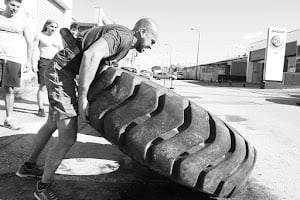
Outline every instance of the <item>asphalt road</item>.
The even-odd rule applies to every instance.
[[[249,181],[244,189],[239,193],[235,199],[242,200],[265,200],[300,199],[300,192],[297,188],[300,184],[300,129],[299,122],[300,108],[295,103],[300,101],[300,89],[278,90],[261,90],[252,86],[244,88],[239,85],[221,85],[177,80],[172,83],[173,91],[185,96],[219,117],[236,129],[258,150],[258,157],[257,162]],[[156,174],[132,160],[108,142],[89,126],[78,135],[78,141],[72,148],[54,178],[54,188],[59,199],[86,199],[109,200],[126,199],[130,200],[139,199],[155,200],[210,199],[201,194],[171,182],[167,179]],[[36,116],[36,85],[30,85],[20,90],[21,98],[16,98],[15,109],[15,119],[23,129],[19,131],[10,131],[0,126],[0,200],[13,200],[18,199],[27,200],[34,199],[33,190],[36,179],[22,179],[15,176],[15,172],[19,166],[30,153],[30,148],[33,143],[34,135],[46,119]],[[5,113],[3,100],[0,100],[0,125],[4,121]],[[171,86],[169,80],[155,81],[167,87]],[[39,160],[39,164],[43,165],[48,145]]]

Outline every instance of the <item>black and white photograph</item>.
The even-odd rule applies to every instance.
[[[207,1],[191,0],[185,1],[171,0],[0,0],[0,200],[300,200],[300,129],[298,125],[300,116],[300,21],[298,17],[300,1],[292,0],[281,1],[261,0],[213,0]]]

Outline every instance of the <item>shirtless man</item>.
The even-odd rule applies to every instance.
[[[18,15],[18,12],[22,2],[22,0],[5,0],[6,9],[4,11],[0,11],[0,61],[3,67],[0,68],[2,76],[0,78],[0,84],[3,89],[3,97],[5,104],[6,114],[6,118],[3,126],[12,130],[18,130],[21,128],[13,122],[13,118],[12,116],[13,112],[14,100],[14,87],[20,87],[21,81],[21,68],[23,61],[23,57],[24,53],[22,48],[20,48],[20,44],[22,44],[24,37],[27,44],[27,62],[26,67],[29,68],[33,65],[30,65],[32,53],[32,40],[28,24],[26,22],[22,16]]]
[[[41,127],[36,136],[32,153],[29,158],[19,169],[16,174],[21,177],[42,176],[41,181],[38,181],[34,194],[37,200],[57,200],[57,198],[49,186],[54,173],[64,157],[76,140],[78,130],[88,123],[86,116],[88,109],[88,103],[87,96],[89,88],[99,67],[114,61],[118,61],[126,56],[130,49],[135,49],[141,53],[148,49],[157,41],[158,35],[158,26],[152,19],[144,18],[138,21],[132,30],[120,25],[114,24],[96,27],[86,32],[82,41],[82,51],[73,59],[69,56],[70,50],[64,49],[57,53],[50,64],[45,71],[46,83],[49,101],[49,114],[46,123]],[[39,155],[53,134],[58,129],[58,139],[47,153],[44,171],[40,170],[36,163]],[[79,73],[79,86],[77,91],[75,78]]]
[[[43,27],[42,32],[37,35],[34,40],[34,45],[35,47],[38,42],[39,52],[40,52],[38,64],[38,79],[39,87],[37,93],[37,99],[38,107],[39,107],[37,115],[41,117],[45,117],[44,102],[46,89],[44,77],[44,73],[45,69],[49,64],[54,56],[59,50],[63,49],[63,46],[61,38],[58,34],[56,34],[58,26],[58,23],[54,20],[49,19],[45,23]]]

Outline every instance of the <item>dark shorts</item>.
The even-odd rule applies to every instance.
[[[0,85],[1,87],[5,86],[10,87],[20,87],[21,83],[21,64],[6,60],[0,59]]]
[[[45,82],[47,89],[48,93],[49,105],[49,115],[51,115],[54,120],[60,120],[78,116],[77,115],[77,110],[78,106],[77,99],[77,84],[74,75],[68,71],[64,69],[55,61],[51,61],[47,67],[45,71]]]
[[[38,78],[38,83],[43,86],[45,85],[45,81],[44,74],[45,70],[50,63],[51,63],[51,59],[41,58],[40,58],[38,62],[38,73],[37,71]]]

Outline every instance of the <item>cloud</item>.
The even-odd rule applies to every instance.
[[[256,38],[261,37],[264,33],[260,31],[261,32],[256,32],[250,33],[242,37],[244,40],[252,40]]]

